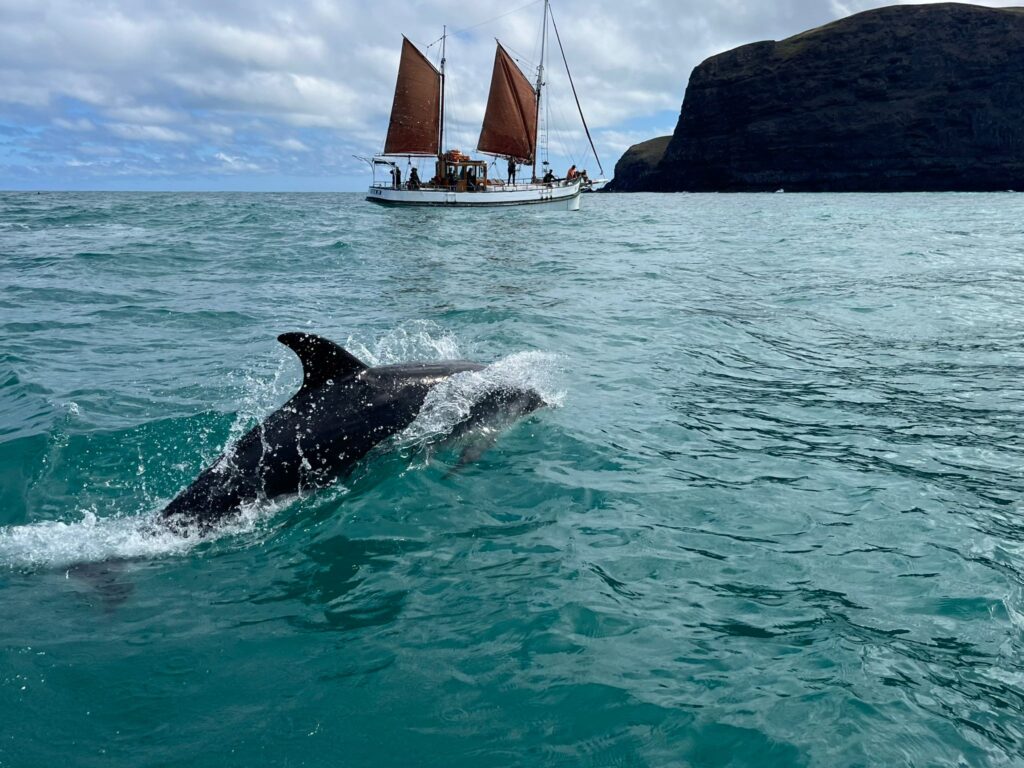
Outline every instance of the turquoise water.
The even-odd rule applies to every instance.
[[[0,194],[0,766],[286,766],[899,766],[1024,764],[1024,438],[1024,198],[1018,195],[586,196],[581,213],[385,211],[353,195]],[[458,449],[444,443],[444,401],[333,489],[258,506],[202,541],[150,531],[151,517],[231,441],[285,400],[301,381],[298,363],[274,338],[286,330],[315,330],[374,363],[461,357],[496,363],[504,375],[539,388],[554,405],[507,429],[483,459],[456,472]]]

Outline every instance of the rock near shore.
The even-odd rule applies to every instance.
[[[847,191],[1024,190],[1024,9],[1002,9],[944,3],[890,7],[864,12],[779,42],[756,42],[710,58],[697,67],[690,78],[677,128],[659,158],[659,138],[630,148],[617,165],[609,191]]]

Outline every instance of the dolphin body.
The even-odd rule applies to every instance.
[[[161,519],[170,529],[183,533],[197,529],[202,533],[239,511],[242,504],[291,493],[305,487],[323,487],[333,482],[378,444],[407,427],[416,418],[430,389],[457,373],[482,370],[485,366],[465,360],[369,367],[337,344],[310,333],[285,333],[277,339],[295,352],[303,365],[304,379],[301,388],[288,402],[243,437],[209,466],[161,512]],[[452,433],[457,436],[498,417],[520,417],[546,404],[534,389],[498,386],[474,404],[465,420],[456,426]]]

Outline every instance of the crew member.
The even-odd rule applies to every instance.
[[[516,163],[514,158],[510,156],[508,159],[508,183],[511,185],[516,183]]]

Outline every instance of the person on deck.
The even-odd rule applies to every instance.
[[[420,189],[421,183],[418,174],[418,168],[413,167],[410,172],[408,181],[408,185],[409,189],[416,190]]]
[[[574,181],[578,174],[574,163],[567,171],[566,180],[570,182]]]
[[[545,183],[549,184],[555,182],[555,177],[552,170],[548,169],[544,176],[542,180],[544,184]]]
[[[510,156],[508,159],[508,183],[513,186],[516,182],[516,163],[514,158]]]

